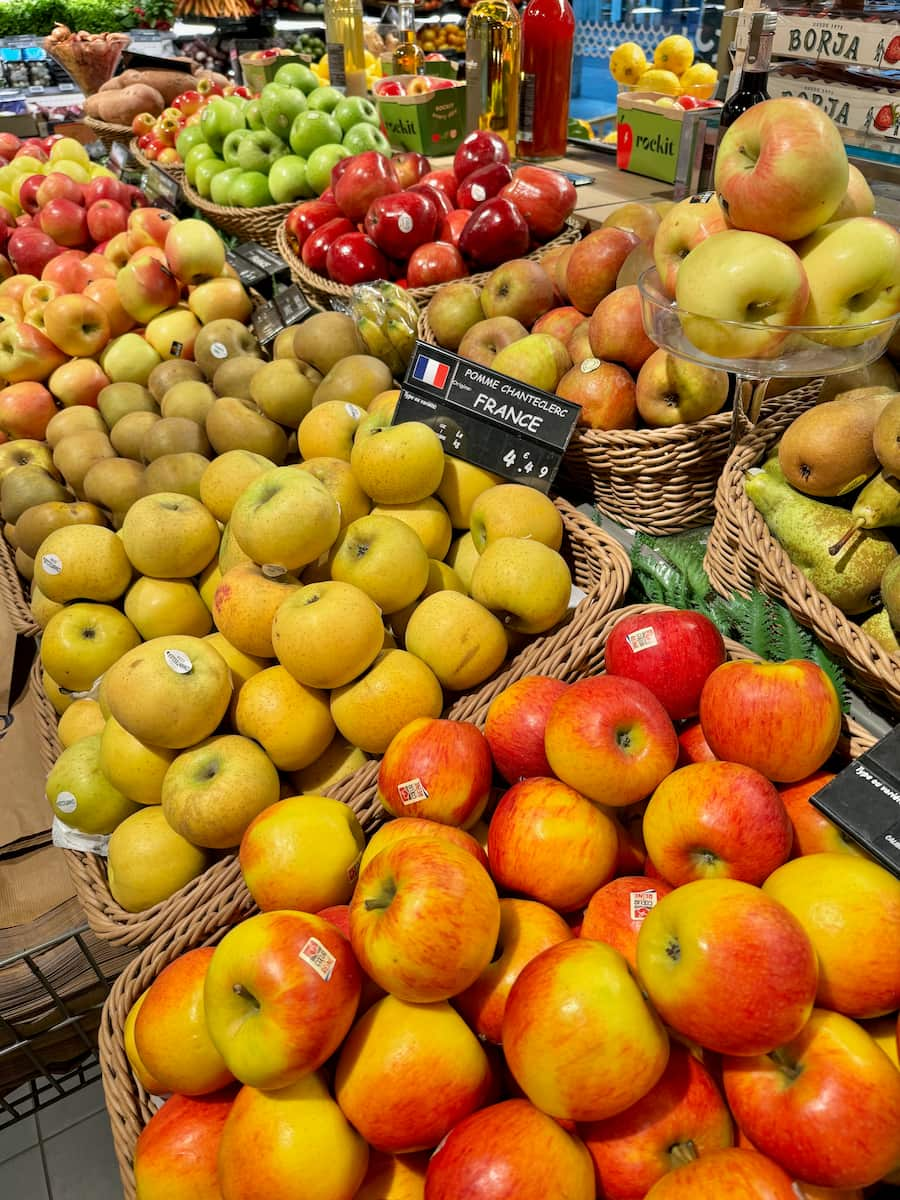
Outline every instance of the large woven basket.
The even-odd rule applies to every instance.
[[[10,625],[16,633],[25,636],[35,636],[41,631],[32,614],[22,578],[17,571],[12,553],[5,539],[0,536],[0,603],[5,611]]]
[[[132,138],[129,145],[131,155],[145,171],[152,165],[156,167],[175,180],[179,185],[183,184],[185,177],[183,164],[163,164],[156,162],[151,162],[138,147],[138,138]]]
[[[283,224],[278,230],[277,243],[278,251],[290,267],[293,278],[307,295],[318,298],[327,307],[330,299],[350,300],[352,287],[335,283],[326,277],[308,268],[296,254],[292,248]],[[570,216],[562,233],[526,256],[537,261],[553,249],[580,240],[587,223],[580,217]],[[408,289],[408,294],[423,308],[442,285],[436,285]],[[483,272],[467,277],[470,282],[482,284],[490,272]]]
[[[144,946],[240,878],[237,858],[232,854],[222,856],[202,874],[166,900],[140,913],[130,913],[117,904],[110,893],[104,860],[96,855],[74,851],[65,851],[73,884],[92,930],[114,945]],[[589,596],[576,610],[571,627],[577,628],[590,615],[592,619],[615,608],[624,596],[630,582],[631,564],[622,546],[564,499],[555,500],[564,524],[563,553],[569,563],[574,583]],[[344,800],[356,813],[365,829],[381,811],[369,786],[372,769],[377,772],[377,762],[366,764],[341,784],[326,790]],[[37,692],[42,738],[46,749],[45,765],[48,772],[60,750],[56,735],[57,715],[43,693],[39,674]],[[512,660],[516,664],[523,655],[541,654],[554,635],[532,642]],[[468,701],[464,695],[450,705],[450,715]]]
[[[800,622],[811,628],[826,647],[850,669],[855,685],[877,704],[900,710],[900,654],[890,654],[825,597],[797,567],[772,535],[759,512],[744,492],[745,471],[761,464],[776,445],[789,423],[810,404],[800,395],[783,398],[783,410],[763,421],[740,441],[726,462],[716,495],[716,515],[705,558],[705,568],[716,590],[726,596],[736,591],[746,595],[754,586],[783,602]]]
[[[83,122],[105,146],[108,152],[114,143],[118,142],[128,146],[134,135],[131,126],[112,124],[101,121],[95,117],[83,117]]]
[[[101,1066],[107,1107],[126,1200],[135,1200],[132,1164],[137,1137],[155,1110],[155,1104],[134,1077],[123,1049],[123,1025],[133,1003],[166,965],[191,948],[215,944],[224,936],[233,921],[253,911],[249,898],[242,901],[233,893],[218,898],[165,933],[135,959],[118,978],[105,1004],[99,1039]],[[530,647],[509,670],[454,707],[453,716],[483,725],[490,702],[504,687],[530,673],[540,672],[569,682],[604,670],[606,641],[613,626],[625,615],[663,611],[663,605],[634,606],[610,613],[603,613],[596,604],[583,612],[579,620],[544,642]],[[876,739],[855,722],[846,719],[839,751],[847,758],[860,756]],[[756,657],[738,643],[725,640],[730,658]],[[374,793],[377,764],[369,764],[367,789]]]
[[[289,203],[258,208],[241,208],[217,205],[199,195],[185,178],[181,185],[184,196],[197,210],[219,229],[245,242],[254,241],[272,250],[277,250],[277,231],[294,205]]]

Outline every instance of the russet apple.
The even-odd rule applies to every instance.
[[[640,978],[662,1019],[675,1030],[708,1050],[741,1055],[764,1054],[798,1034],[808,1019],[816,993],[817,963],[814,948],[802,926],[786,907],[751,885],[732,879],[709,879],[686,883],[658,901],[645,918],[638,937],[637,962]],[[742,948],[737,959],[734,947]]]
[[[370,666],[382,648],[384,632],[380,609],[364,592],[351,584],[335,581],[301,587],[286,598],[273,614],[270,639],[274,654],[282,665],[301,683],[311,687],[331,689],[349,683]]]
[[[170,492],[161,492],[143,497],[130,507],[122,526],[122,540],[129,559],[142,574],[164,579],[185,578],[199,574],[214,556],[219,546],[219,530],[214,518],[200,502],[188,496]]]
[[[87,500],[106,509],[113,515],[113,523],[120,525],[125,513],[144,493],[144,468],[133,460],[122,458],[104,458],[93,463],[85,476],[82,487]]]
[[[378,798],[386,810],[395,817],[418,817],[466,828],[474,824],[481,816],[489,798],[491,779],[491,761],[489,747],[481,731],[469,722],[420,717],[406,724],[392,739],[385,751],[378,773]]]
[[[220,396],[213,404],[207,415],[205,426],[207,435],[214,450],[220,455],[232,449],[244,449],[268,458],[277,465],[283,463],[288,451],[288,439],[284,430],[276,423],[261,413],[252,401],[233,396]]]
[[[173,1096],[156,1112],[142,1130],[135,1147],[134,1158],[135,1185],[141,1200],[221,1200],[218,1176],[218,1155],[222,1132],[236,1095],[232,1088],[200,1097]]]
[[[603,362],[594,356],[589,343],[589,328],[586,322],[584,332],[573,336],[585,339],[584,357],[579,358],[569,342],[571,355],[575,364],[561,378],[556,388],[556,394],[579,405],[581,409],[578,418],[579,426],[600,430],[631,429],[636,427],[635,383],[630,373],[622,366],[615,363]]]
[[[729,392],[729,379],[727,373],[671,354],[666,349],[657,349],[645,362],[637,375],[635,399],[638,412],[648,426],[655,427],[668,427],[678,424],[696,421],[719,412],[726,404]]]

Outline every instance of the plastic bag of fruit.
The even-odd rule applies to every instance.
[[[344,308],[353,316],[360,334],[370,353],[385,362],[395,376],[401,377],[406,371],[415,343],[419,312],[414,300],[400,286],[385,280],[355,285],[352,289],[352,298]]]

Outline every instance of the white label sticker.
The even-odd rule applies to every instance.
[[[57,575],[61,573],[62,569],[62,563],[60,557],[54,554],[46,554],[42,556],[41,563],[43,570],[49,575]]]
[[[412,231],[414,223],[412,218],[408,213],[402,212],[398,218],[398,227],[402,233],[407,234]]]
[[[477,203],[483,202],[487,197],[486,190],[483,185],[477,183],[472,185],[471,190],[472,199]]]
[[[359,420],[363,417],[363,410],[356,406],[350,403],[345,403],[345,410],[352,419]]]
[[[210,347],[210,353],[216,358],[221,360],[228,357],[228,349],[222,342],[213,342]]]
[[[179,674],[189,674],[192,670],[192,662],[188,655],[182,651],[175,649],[168,649],[164,651],[164,658],[170,669]]]
[[[646,627],[632,632],[626,636],[626,641],[632,651],[636,653],[646,649],[656,646],[658,642],[655,631],[652,627]]]
[[[630,915],[632,921],[643,921],[650,911],[657,904],[658,894],[655,889],[648,889],[644,891],[633,892],[629,893]]]
[[[261,570],[264,576],[271,579],[276,579],[283,576],[287,573],[287,569],[283,564],[267,563],[262,565]]]
[[[411,780],[403,782],[397,785],[397,790],[399,798],[404,805],[410,805],[419,802],[428,798],[429,794],[420,778],[417,777]]]
[[[594,357],[589,357],[582,361],[580,368],[581,372],[586,374],[591,372],[601,366],[601,360]]]
[[[77,807],[77,800],[74,794],[68,791],[62,791],[58,793],[56,800],[56,808],[61,812],[68,814],[73,813]]]
[[[316,937],[310,937],[304,945],[300,952],[299,957],[311,967],[326,983],[330,980],[336,961],[335,957]]]

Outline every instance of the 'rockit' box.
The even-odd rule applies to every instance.
[[[694,160],[702,151],[702,133],[698,140],[698,131],[704,129],[709,110],[703,109],[686,110],[673,102],[672,98],[656,92],[620,92],[617,98],[617,165],[619,169],[668,183],[689,179],[693,168]]]
[[[384,130],[393,147],[430,155],[453,154],[466,133],[466,84],[435,77],[412,75],[397,75],[381,81],[375,86],[374,93]],[[399,94],[392,94],[398,86],[404,90]]]

